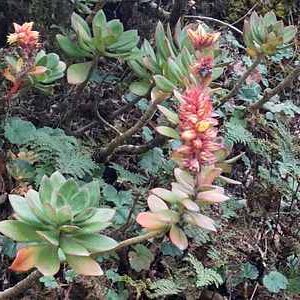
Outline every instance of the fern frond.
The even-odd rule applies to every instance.
[[[248,145],[252,143],[254,139],[254,137],[250,131],[246,129],[246,124],[245,120],[240,119],[236,117],[231,117],[230,121],[225,124],[225,137],[226,143],[230,144],[228,145],[233,145],[238,143],[246,145]]]
[[[183,287],[179,286],[174,280],[170,279],[161,279],[152,283],[149,288],[150,290],[154,290],[152,292],[148,291],[147,296],[151,299],[160,298],[172,295],[177,295],[181,293],[183,289]]]
[[[136,185],[141,185],[141,184],[146,182],[146,177],[145,177],[140,174],[136,174],[131,172],[127,170],[122,166],[118,164],[114,163],[112,163],[112,167],[116,170],[118,177],[118,181],[122,182],[126,182],[126,181]]]
[[[190,254],[189,253],[186,259],[186,260],[191,263],[195,270],[196,274],[196,286],[199,288],[205,287],[213,284],[217,287],[223,283],[223,280],[219,273],[218,273],[214,270],[210,268],[205,268],[203,265],[197,258]]]

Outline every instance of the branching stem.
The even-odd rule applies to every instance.
[[[94,153],[94,159],[99,162],[101,162],[105,160],[114,153],[117,147],[121,145],[134,134],[137,132],[150,121],[157,110],[157,102],[152,102],[149,106],[146,111],[136,124],[130,128],[122,134],[113,139],[106,147],[98,150]]]
[[[260,108],[274,96],[279,93],[284,89],[289,86],[290,86],[294,79],[298,77],[300,74],[300,65],[298,65],[287,77],[274,88],[272,89],[266,89],[264,93],[262,98],[258,101],[249,107],[254,110]]]
[[[224,104],[234,96],[239,90],[245,81],[250,75],[257,66],[258,66],[262,59],[262,56],[258,56],[252,64],[245,72],[242,76],[236,83],[229,93],[227,94],[219,100],[219,104],[215,107],[217,108],[221,107]]]

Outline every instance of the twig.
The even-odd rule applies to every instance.
[[[116,117],[130,109],[141,100],[141,97],[139,96],[135,96],[135,98],[131,101],[127,103],[123,106],[117,110],[113,112],[110,116],[111,119],[117,118]]]
[[[250,300],[253,300],[254,298],[254,296],[258,288],[259,284],[258,282],[257,282],[254,289],[252,294],[250,298]]]
[[[298,65],[287,77],[274,88],[272,89],[266,89],[264,93],[262,98],[258,101],[250,106],[250,108],[254,110],[260,108],[274,96],[282,91],[282,90],[291,85],[292,81],[300,75],[300,65]]]
[[[96,150],[93,156],[94,159],[98,162],[102,162],[103,160],[107,160],[107,158],[113,154],[118,146],[122,145],[125,141],[138,131],[151,120],[153,116],[157,110],[157,104],[156,102],[152,102],[146,111],[136,124],[130,128],[122,134],[113,139],[106,147]]]
[[[197,19],[207,21],[211,21],[225,26],[228,27],[241,35],[243,35],[243,32],[234,26],[230,24],[220,20],[210,17],[202,16],[186,15],[185,14],[184,18]]]
[[[254,9],[258,6],[258,3],[257,3],[249,10],[248,10],[246,14],[237,20],[233,23],[230,25],[234,25],[238,23],[244,19],[249,15],[251,14]]]
[[[98,108],[96,108],[96,113],[99,120],[108,127],[117,133],[119,136],[123,134],[116,128],[111,124],[104,119],[100,114]]]
[[[141,154],[146,152],[149,150],[162,145],[167,141],[167,138],[161,135],[158,135],[158,136],[147,143],[148,144],[142,145],[123,145],[118,147],[115,152],[118,153],[122,153],[135,154]]]
[[[231,91],[219,100],[219,104],[215,107],[217,108],[221,107],[224,104],[236,94],[239,90],[242,85],[252,72],[259,64],[261,62],[262,58],[261,56],[258,56],[252,64],[245,72],[242,76],[237,82],[234,87],[230,90]]]
[[[36,270],[30,274],[24,279],[12,287],[0,292],[0,300],[9,299],[17,299],[17,296],[24,292],[36,283],[40,277],[41,278],[43,275],[43,274]]]

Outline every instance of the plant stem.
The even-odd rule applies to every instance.
[[[17,296],[24,292],[35,284],[38,280],[40,278],[44,275],[43,274],[36,270],[30,274],[25,278],[21,281],[12,287],[0,292],[0,300],[9,299],[17,299]]]
[[[12,299],[16,299],[17,296],[24,292],[36,283],[36,281],[44,275],[37,270],[30,274],[24,279],[18,283],[16,285],[1,292],[0,293],[0,300]],[[160,235],[164,232],[161,231],[151,231],[147,233],[136,237],[130,238],[121,242],[114,248],[106,252],[102,252],[98,254],[109,253],[107,252],[117,251],[125,247],[145,241]],[[97,254],[93,254],[93,256],[97,256]]]
[[[207,21],[211,21],[225,26],[228,27],[241,35],[243,35],[243,32],[234,26],[230,24],[214,18],[210,17],[202,16],[186,15],[185,14],[184,18],[195,19],[197,19]]]
[[[299,65],[286,77],[285,77],[283,81],[278,84],[275,88],[271,89],[266,89],[264,93],[262,98],[258,101],[250,106],[250,108],[254,110],[260,108],[274,96],[280,92],[285,88],[291,85],[292,81],[300,75],[300,65]]]
[[[121,145],[129,138],[138,131],[151,120],[157,109],[157,105],[158,103],[154,101],[150,105],[147,109],[146,111],[136,124],[130,128],[122,134],[113,139],[107,146],[101,149],[96,150],[93,156],[96,162],[102,162],[105,160],[114,153],[117,147]]]
[[[102,255],[110,252],[117,251],[118,251],[123,248],[126,247],[143,242],[163,234],[165,232],[160,230],[161,231],[151,231],[145,234],[130,238],[125,240],[121,242],[114,248],[108,251],[104,252],[97,253],[93,254],[93,256]]]
[[[227,94],[219,100],[219,104],[215,107],[217,108],[221,107],[224,104],[230,99],[238,92],[242,85],[252,72],[259,64],[261,62],[262,58],[262,56],[258,56],[252,64],[245,72],[242,76],[236,83],[229,93]]]

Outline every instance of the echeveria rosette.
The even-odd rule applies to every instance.
[[[255,57],[262,55],[271,55],[275,54],[277,50],[292,41],[296,34],[296,27],[291,25],[285,27],[283,21],[278,21],[274,12],[273,11],[269,12],[263,16],[258,15],[254,10],[251,15],[249,20],[246,19],[244,22],[244,29],[243,31],[244,41],[247,47],[247,51],[250,56]]]
[[[10,268],[15,271],[26,271],[35,267],[45,275],[55,275],[59,270],[61,261],[66,261],[78,274],[89,275],[102,275],[103,272],[98,263],[92,258],[93,254],[104,252],[115,248],[118,243],[111,238],[97,233],[110,225],[115,212],[114,209],[98,207],[100,192],[98,181],[94,181],[79,187],[73,179],[66,179],[58,172],[54,172],[50,178],[44,175],[38,192],[32,189],[27,192],[25,198],[17,195],[10,195],[9,199],[14,211],[15,220],[8,220],[0,222],[0,232],[12,239],[23,244]]]
[[[205,204],[211,204],[220,203],[229,199],[224,193],[223,189],[212,184],[216,177],[220,175],[220,169],[212,167],[209,169],[205,169],[199,173],[197,179],[187,172],[177,168],[174,171],[176,182],[172,183],[172,189],[168,190],[163,188],[156,188],[151,190],[147,201],[150,211],[139,213],[136,220],[140,225],[150,231],[156,231],[164,233],[169,232],[169,237],[172,243],[182,250],[185,250],[188,246],[188,240],[184,232],[184,227],[186,223],[212,231],[217,231],[213,220],[205,215],[201,214],[201,206]]]

